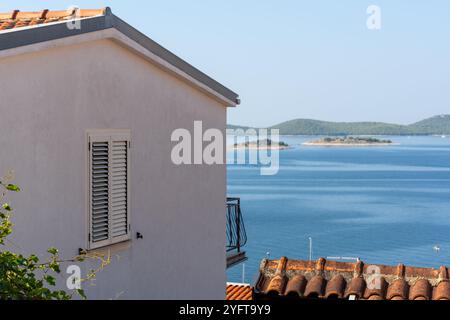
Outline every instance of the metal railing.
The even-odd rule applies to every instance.
[[[227,240],[227,252],[234,250],[240,252],[242,247],[247,243],[247,237],[240,206],[240,198],[235,198],[227,197],[227,212],[226,216],[227,222],[226,228]]]

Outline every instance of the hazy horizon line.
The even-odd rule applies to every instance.
[[[333,123],[381,123],[395,125],[399,125],[406,126],[414,124],[421,121],[437,117],[449,117],[450,113],[448,114],[440,114],[431,116],[424,118],[422,118],[410,123],[401,123],[381,121],[368,120],[352,121],[340,121],[326,120],[310,118],[294,118],[280,122],[277,123],[269,126],[257,126],[244,124],[240,124],[228,123],[227,121],[227,125],[247,127],[256,128],[264,128],[271,127],[285,123],[291,121],[298,120],[302,120],[319,121]]]

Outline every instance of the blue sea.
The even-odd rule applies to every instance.
[[[283,255],[293,259],[309,259],[309,237],[312,237],[312,251],[313,259],[320,257],[358,257],[370,264],[399,264],[428,267],[450,266],[450,137],[431,136],[423,137],[408,137],[388,136],[380,138],[393,140],[397,145],[362,147],[332,147],[302,146],[303,142],[318,139],[310,136],[283,136],[279,139],[289,144],[293,149],[280,151],[280,170],[276,176],[261,176],[259,166],[228,164],[228,195],[240,197],[248,240],[245,248],[248,258],[245,264],[228,269],[228,281],[254,283],[261,259],[268,257],[276,259]]]

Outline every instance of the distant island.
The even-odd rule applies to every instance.
[[[303,145],[312,146],[384,146],[393,144],[391,140],[386,140],[378,139],[370,137],[353,137],[327,137],[312,141],[303,143]]]
[[[333,122],[305,119],[298,119],[287,121],[270,127],[267,129],[279,129],[281,135],[321,135],[332,136],[385,135],[434,135],[443,136],[450,135],[450,115],[438,115],[412,124],[406,125],[393,124],[380,122]],[[244,127],[229,125],[228,128],[233,129],[239,128],[248,129],[248,127]]]
[[[268,139],[262,139],[264,140],[251,141],[247,141],[243,143],[236,143],[231,147],[234,149],[247,149],[252,150],[250,149],[263,150],[282,150],[290,148],[288,144],[282,141],[278,142],[273,142],[272,140]]]

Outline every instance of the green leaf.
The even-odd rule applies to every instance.
[[[18,192],[20,191],[20,188],[17,186],[12,184],[8,184],[6,187],[6,189],[11,191]]]
[[[83,289],[77,289],[77,293],[84,299],[87,299],[87,297]]]
[[[57,249],[53,247],[52,247],[48,249],[47,252],[53,255],[57,255],[58,253],[58,249]]]
[[[56,281],[54,277],[49,275],[46,275],[44,278],[48,284],[53,285],[51,286],[55,286],[56,285]]]
[[[37,263],[39,262],[39,258],[34,254],[33,254],[29,256],[28,260],[31,262]]]
[[[60,273],[61,272],[60,267],[58,263],[51,263],[49,266],[50,269],[57,273]]]
[[[11,206],[7,203],[4,203],[2,206],[5,210],[9,211],[13,211],[12,210]]]

